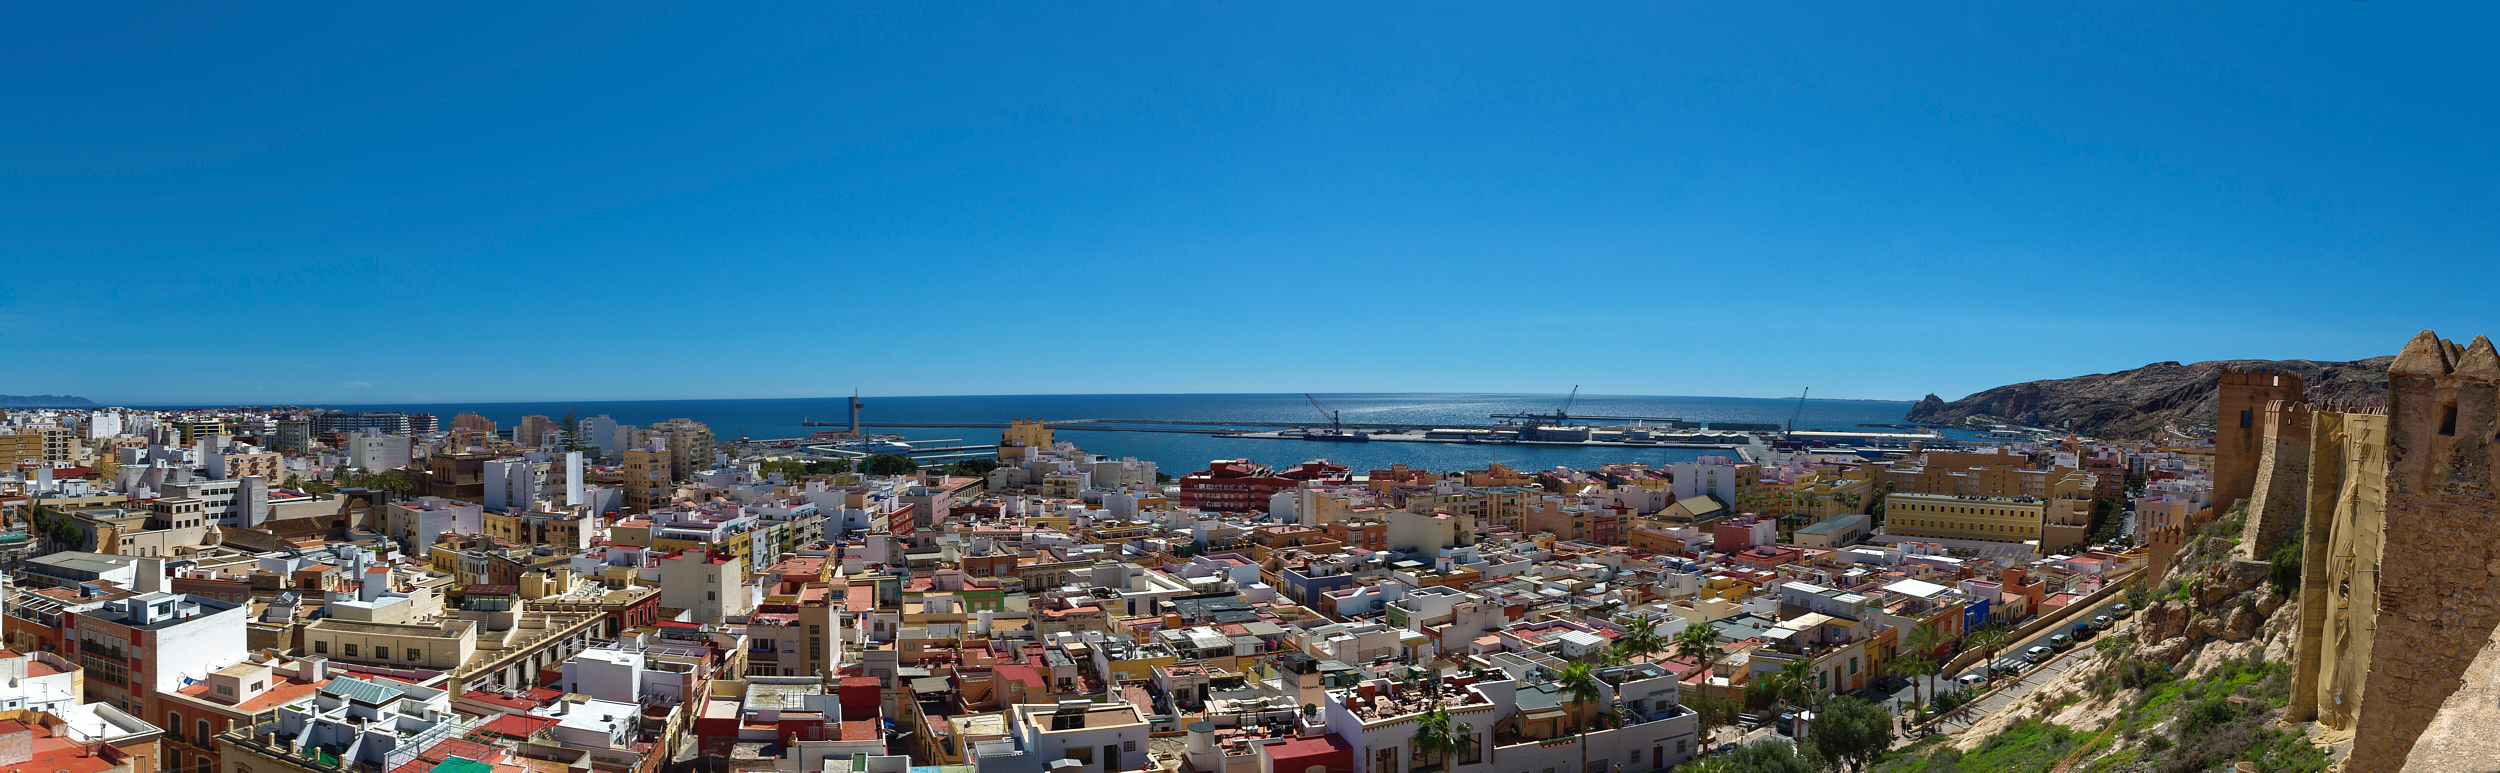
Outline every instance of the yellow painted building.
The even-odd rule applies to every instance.
[[[1818,521],[1844,514],[1865,514],[1874,499],[1874,482],[1866,478],[1814,472],[1807,472],[1800,475],[1791,493],[1797,506],[1790,512]]]
[[[997,457],[1001,461],[1009,462],[1020,461],[1037,449],[1047,449],[1054,443],[1054,432],[1041,419],[1012,419],[1009,427],[1002,432]]]
[[[1948,539],[2010,543],[2021,543],[2042,539],[2042,528],[2049,501],[1931,494],[1893,493],[1885,499],[1885,533],[1898,537]]]

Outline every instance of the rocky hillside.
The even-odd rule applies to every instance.
[[[2348,362],[2237,360],[2192,363],[2162,362],[2122,372],[2029,382],[1993,388],[1949,403],[1931,394],[1906,413],[1906,420],[1947,424],[1971,422],[2013,422],[2032,426],[2061,427],[2070,421],[2075,432],[2102,437],[2149,437],[2167,426],[2210,424],[2217,410],[2216,387],[2222,369],[2274,369],[2299,373],[2305,379],[2310,400],[2327,404],[2379,400],[2385,394],[2390,356]]]
[[[2033,689],[1969,726],[1902,748],[1873,768],[1872,773],[1970,773],[2006,771],[2053,771],[2113,773],[2207,773],[2246,760],[2267,771],[2320,771],[2339,761],[2349,748],[2349,733],[2327,732],[2315,724],[2286,717],[2292,683],[2291,650],[2298,628],[2297,586],[2271,576],[2272,564],[2235,558],[2241,522],[2237,513],[2203,527],[2180,551],[2181,564],[2164,583],[2129,595],[2144,612],[2090,641],[2090,651],[2073,653],[2071,667],[2056,675],[2026,677],[2041,680]]]

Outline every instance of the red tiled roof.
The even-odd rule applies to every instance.
[[[480,732],[493,733],[512,739],[526,739],[539,730],[558,724],[556,719],[523,714],[503,714],[479,727]]]

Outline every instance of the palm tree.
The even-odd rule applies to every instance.
[[[1637,655],[1646,656],[1663,650],[1665,643],[1657,632],[1658,625],[1656,619],[1646,618],[1638,618],[1624,626],[1624,637],[1615,645]]]
[[[1595,672],[1585,663],[1573,663],[1562,671],[1558,680],[1559,687],[1575,706],[1585,709],[1588,704],[1603,700],[1604,690]],[[1579,743],[1582,760],[1581,773],[1587,773],[1587,750],[1586,739],[1590,726],[1596,723],[1596,715],[1590,714],[1579,724]]]
[[[1447,754],[1458,754],[1463,760],[1470,757],[1477,741],[1475,728],[1470,724],[1452,721],[1450,725],[1449,743],[1444,749],[1445,759]],[[1446,719],[1448,715],[1445,708],[1442,712]],[[1445,769],[1452,766],[1445,764]]]
[[[1445,754],[1455,742],[1451,717],[1445,708],[1435,708],[1425,712],[1418,717],[1411,739],[1417,762]],[[1410,771],[1422,765],[1409,765]]]
[[[1782,692],[1792,692],[1799,696],[1795,706],[1804,707],[1814,687],[1815,672],[1811,661],[1801,660],[1787,661],[1776,675],[1778,680],[1775,684],[1783,689]],[[1780,697],[1780,693],[1775,693],[1775,701]]]
[[[1902,639],[1900,651],[1904,653],[1889,666],[1893,673],[1911,680],[1914,690],[1914,702],[1919,709],[1924,708],[1923,683],[1926,675],[1939,667],[1932,657],[1940,639],[1933,625],[1921,624],[1911,629]]]
[[[1704,667],[1712,666],[1720,652],[1718,641],[1718,632],[1714,624],[1704,623],[1688,626],[1675,635],[1671,645],[1675,656],[1680,659],[1689,659]]]
[[[1933,659],[1918,655],[1904,655],[1897,658],[1888,665],[1890,672],[1911,681],[1914,692],[1914,707],[1923,707],[1923,676],[1935,667]]]
[[[1983,664],[1992,664],[1997,656],[1997,651],[2007,639],[2007,633],[2001,629],[1988,628],[1966,634],[1964,640],[1966,649],[1984,649]]]

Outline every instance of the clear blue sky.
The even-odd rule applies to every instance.
[[[1667,0],[1568,4],[1146,3],[655,5],[624,3],[153,5],[22,3],[0,7],[0,326],[8,346],[0,393],[72,393],[118,404],[755,397],[987,393],[1505,391],[1737,395],[1908,398],[2176,360],[2390,355],[2413,331],[2500,332],[2493,5],[2391,2],[1737,3]]]

